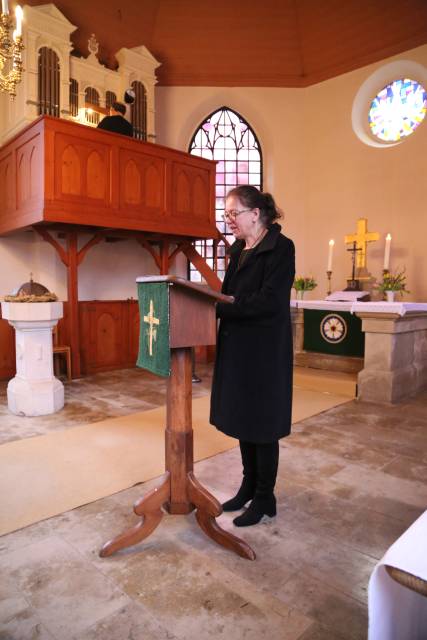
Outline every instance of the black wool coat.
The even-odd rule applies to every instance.
[[[290,310],[290,294],[295,272],[295,254],[293,242],[280,233],[281,227],[277,224],[273,224],[261,242],[238,268],[239,257],[245,242],[237,240],[230,249],[230,260],[221,291],[236,298],[233,304],[217,303],[217,315],[220,320],[217,344],[217,350],[211,397],[210,422],[227,435],[249,442],[260,443],[272,442],[290,434],[291,424],[293,354]]]

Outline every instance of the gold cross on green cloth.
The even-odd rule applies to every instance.
[[[151,298],[150,303],[150,307],[149,314],[144,316],[144,322],[149,324],[149,329],[148,327],[147,332],[149,339],[149,355],[152,356],[153,354],[153,339],[156,340],[157,334],[157,330],[153,327],[160,324],[160,320],[154,316],[154,308],[153,301]]]
[[[169,315],[169,290],[170,284],[166,282],[138,282],[139,320],[140,325],[139,338],[139,348],[137,366],[146,369],[154,374],[166,377],[170,376]]]

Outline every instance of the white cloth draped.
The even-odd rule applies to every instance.
[[[375,313],[394,314],[402,316],[407,313],[422,312],[427,312],[427,303],[409,302],[395,302],[391,303],[382,301],[376,302],[363,302],[316,300],[291,300],[291,307],[303,309],[312,309],[338,311],[350,311],[351,313],[364,312]]]
[[[353,303],[351,311],[353,313],[362,312],[396,314],[402,316],[407,313],[422,312],[427,312],[427,303],[409,302],[388,302],[381,301],[377,302],[359,302]]]
[[[389,549],[375,568],[370,578],[368,595],[369,599],[369,631],[368,640],[427,640],[427,597],[421,595],[398,583],[388,575],[384,565],[388,565],[402,570],[427,581],[427,510]]]

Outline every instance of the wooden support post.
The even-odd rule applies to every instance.
[[[168,275],[169,271],[169,251],[170,243],[168,239],[164,239],[162,243],[161,248],[161,253],[160,257],[161,261],[160,275]]]
[[[167,420],[165,437],[166,468],[171,474],[171,488],[170,501],[166,507],[171,514],[183,514],[190,513],[194,508],[187,498],[187,474],[193,471],[192,390],[191,380],[192,372],[191,348],[171,349],[171,375],[168,379],[167,402]]]
[[[69,337],[71,349],[72,365],[72,373],[73,377],[79,377],[81,374],[80,351],[79,321],[78,298],[78,253],[77,234],[75,231],[67,232],[67,238],[66,238],[68,258],[67,271],[67,284],[69,315]]]
[[[88,251],[94,246],[100,243],[105,237],[106,231],[98,231],[78,252],[78,235],[77,231],[71,231],[64,234],[66,240],[67,250],[62,247],[60,243],[51,236],[48,230],[41,227],[33,227],[36,232],[57,251],[59,257],[67,269],[67,285],[69,309],[69,317],[68,324],[70,345],[71,349],[72,377],[80,377],[81,373],[80,352],[80,342],[78,300],[78,267],[84,259]]]
[[[213,289],[217,291],[221,291],[221,281],[211,268],[208,265],[205,260],[196,250],[193,245],[187,245],[181,250],[187,258],[197,269],[206,281],[209,286]]]

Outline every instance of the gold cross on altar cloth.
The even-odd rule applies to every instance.
[[[348,244],[356,242],[356,248],[360,250],[356,253],[356,265],[358,268],[366,266],[366,249],[367,243],[375,241],[379,239],[379,232],[367,232],[367,218],[360,218],[357,222],[357,230],[356,234],[348,235],[345,236],[345,243]]]
[[[156,340],[157,332],[153,325],[160,325],[160,320],[154,317],[153,300],[150,300],[150,307],[149,314],[144,317],[144,322],[149,323],[149,328],[147,329],[147,333],[149,337],[149,355],[152,356],[153,354],[152,348],[153,346],[153,339]]]

